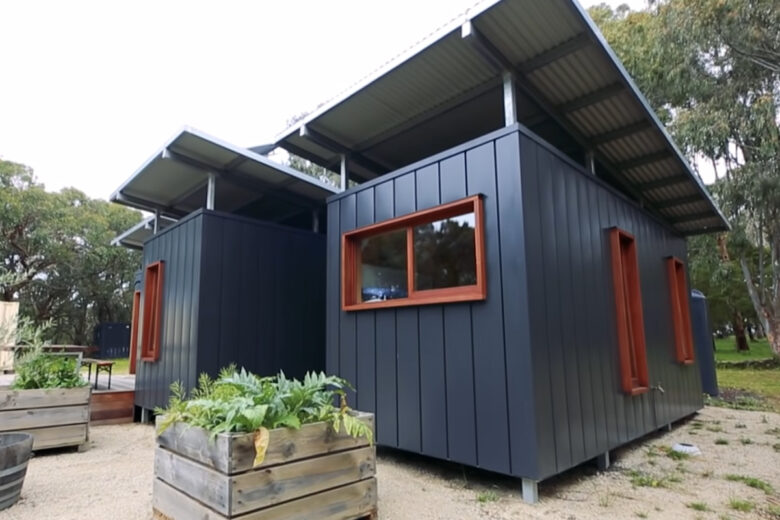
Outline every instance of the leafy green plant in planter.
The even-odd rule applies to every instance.
[[[30,389],[69,388],[82,387],[88,384],[80,375],[77,369],[76,360],[70,357],[47,353],[39,346],[35,346],[21,356],[14,364],[16,376],[11,385],[12,389]]]
[[[175,423],[179,422],[207,430],[214,436],[224,433],[253,433],[256,452],[255,465],[262,463],[270,438],[270,430],[282,427],[298,429],[304,424],[327,421],[336,432],[342,431],[354,437],[365,437],[370,443],[374,440],[371,428],[350,414],[351,409],[347,406],[345,388],[351,388],[348,382],[340,378],[319,373],[307,373],[302,381],[287,378],[282,372],[273,377],[260,377],[232,365],[221,370],[217,378],[213,379],[206,374],[201,374],[196,388],[191,391],[188,399],[180,383],[173,383],[168,408],[155,408],[155,413],[164,417],[158,425],[158,436]],[[340,405],[333,405],[338,396]]]

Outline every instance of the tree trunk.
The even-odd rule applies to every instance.
[[[736,344],[737,351],[749,351],[749,345],[745,333],[744,321],[742,317],[741,313],[735,311],[732,324],[734,329]]]
[[[780,318],[776,318],[769,321],[769,327],[765,330],[767,339],[771,349],[775,356],[780,357]]]

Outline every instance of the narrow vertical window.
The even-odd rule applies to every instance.
[[[667,261],[667,267],[674,335],[676,358],[679,363],[690,364],[694,363],[694,354],[690,315],[689,298],[686,280],[685,267],[682,261],[671,256]]]
[[[141,291],[134,291],[131,320],[129,364],[129,374],[136,374],[136,365],[140,314],[141,298]]]
[[[144,282],[143,313],[141,357],[145,361],[157,361],[160,353],[160,340],[162,309],[163,283],[163,271],[164,263],[160,261],[146,266]]]
[[[613,279],[622,391],[633,396],[646,392],[649,386],[644,327],[638,264],[635,240],[633,236],[626,232],[614,227],[610,232]]]

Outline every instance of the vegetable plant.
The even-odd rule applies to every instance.
[[[177,422],[205,429],[213,436],[224,433],[254,433],[257,456],[255,464],[262,462],[269,440],[269,430],[282,427],[298,429],[304,424],[327,421],[336,432],[343,430],[352,437],[363,437],[372,443],[373,435],[371,428],[349,413],[351,409],[347,406],[345,389],[352,387],[344,379],[319,373],[307,373],[302,381],[287,378],[282,371],[275,377],[261,377],[231,365],[221,370],[217,378],[213,379],[206,374],[200,374],[197,387],[187,396],[181,384],[177,382],[172,385],[168,408],[155,408],[155,413],[163,417],[158,426],[158,435]],[[338,397],[339,406],[334,405]]]

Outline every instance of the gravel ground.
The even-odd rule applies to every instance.
[[[611,470],[600,474],[592,466],[583,466],[542,483],[540,504],[529,506],[519,499],[519,481],[391,450],[379,450],[378,474],[380,519],[385,520],[428,519],[518,519],[689,518],[736,519],[757,518],[780,519],[780,500],[776,491],[755,489],[743,482],[727,480],[727,474],[761,479],[780,491],[780,414],[707,408],[692,419],[677,425],[672,432],[651,436],[616,452]],[[154,437],[151,425],[98,426],[91,429],[91,449],[84,453],[63,450],[40,454],[31,460],[20,503],[0,513],[0,520],[55,519],[87,519],[136,520],[151,519],[151,491]],[[704,455],[683,460],[670,459],[665,450],[676,442],[690,442],[700,447]],[[731,500],[745,500],[752,511],[744,512],[733,509]]]

